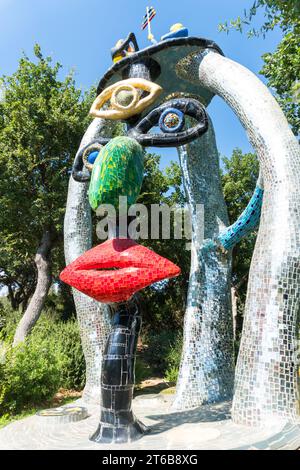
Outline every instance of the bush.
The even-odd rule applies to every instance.
[[[6,299],[2,299],[0,303],[0,340],[4,340],[8,342],[12,342],[17,325],[21,318],[21,313],[18,311],[12,309],[9,303]]]
[[[144,341],[148,345],[144,355],[146,361],[156,372],[166,376],[167,371],[174,367],[180,368],[179,366],[182,348],[182,334],[175,331],[162,331],[161,333],[148,335]]]
[[[64,323],[58,323],[56,333],[60,340],[58,343],[58,353],[60,360],[60,386],[67,389],[82,390],[85,384],[85,361],[82,349],[78,325],[76,320],[75,320]]]
[[[177,366],[170,366],[166,371],[165,375],[165,379],[168,383],[172,384],[176,384],[178,376],[179,370],[179,365]]]
[[[177,381],[179,370],[180,363],[182,352],[183,341],[182,334],[178,334],[175,342],[171,346],[167,355],[166,360],[168,365],[165,372],[165,378],[168,382],[172,383],[176,383]]]
[[[53,397],[59,386],[60,376],[57,356],[51,344],[39,341],[36,338],[14,348],[9,348],[6,353],[5,363],[0,364],[0,410],[1,414],[8,413],[13,414],[21,411],[23,408],[40,403]]]
[[[135,365],[135,384],[138,386],[141,382],[145,380],[151,376],[151,371],[152,373],[150,366],[138,355],[137,354]]]
[[[81,345],[78,324],[75,318],[62,323],[52,311],[45,311],[25,342],[16,348],[11,347],[15,327],[17,323],[16,318],[20,315],[14,312],[10,313],[5,312],[5,320],[2,324],[0,341],[1,349],[0,374],[0,413],[15,414],[31,406],[39,406],[52,398],[59,388],[82,390],[85,382],[85,363]]]
[[[54,348],[60,375],[60,381],[59,386],[62,388],[80,390],[84,387],[85,379],[85,362],[81,344],[78,323],[74,318],[65,322],[59,320],[49,311],[47,311],[33,329],[30,337],[32,341],[49,341]]]

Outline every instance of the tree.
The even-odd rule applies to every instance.
[[[267,53],[263,55],[264,65],[260,73],[264,75],[268,80],[267,85],[273,89],[276,97],[284,112],[296,136],[300,134],[300,122],[299,93],[300,87],[299,83],[300,71],[300,0],[255,0],[252,7],[241,16],[219,25],[219,31],[226,31],[227,33],[232,29],[242,32],[247,29],[248,38],[261,35],[265,36],[269,30],[273,30],[276,26],[280,27],[284,34],[284,37],[277,47],[276,51],[272,53]],[[252,28],[251,24],[259,9],[264,10],[265,21],[259,29]]]
[[[139,243],[144,244],[165,258],[169,259],[181,268],[181,275],[178,277],[140,291],[139,295],[144,325],[144,330],[156,331],[167,330],[175,330],[181,327],[182,321],[184,314],[188,283],[190,266],[190,253],[186,248],[186,239],[178,240],[173,238],[171,229],[171,238],[166,240],[161,238],[158,239],[140,240]],[[185,200],[183,192],[181,170],[177,162],[171,162],[163,172],[159,167],[160,156],[153,153],[147,153],[145,156],[145,165],[144,178],[140,195],[137,202],[144,204],[148,209],[149,216],[148,221],[150,234],[151,215],[150,204],[166,204],[170,207],[174,206],[183,207]],[[171,227],[173,226],[174,218],[174,212],[171,215]]]
[[[228,209],[230,224],[234,223],[245,208],[249,202],[254,191],[259,171],[259,165],[258,160],[255,154],[249,153],[243,154],[240,149],[234,149],[231,159],[223,157],[224,170],[222,176],[222,183],[225,200]],[[242,317],[246,293],[247,289],[248,275],[253,252],[256,238],[256,231],[242,241],[234,247],[233,254],[232,281],[232,294],[234,303],[236,303],[237,315],[237,329],[239,334],[241,331]]]
[[[263,55],[264,65],[261,72],[268,80],[267,84],[275,90],[275,95],[287,118],[296,136],[300,135],[300,109],[299,90],[300,68],[300,26],[298,32],[292,31],[287,33],[278,46],[274,53],[267,53]]]
[[[299,28],[300,6],[300,0],[254,0],[254,3],[250,9],[244,9],[243,15],[225,22],[219,24],[218,28],[221,33],[223,31],[228,33],[232,29],[241,32],[248,28],[247,33],[249,37],[257,36],[261,35],[265,36],[268,31],[272,30],[278,25],[283,31],[285,33]],[[251,23],[259,10],[263,10],[265,20],[261,27],[258,29],[251,27]]]
[[[40,48],[37,44],[34,48],[35,61],[31,61],[25,54],[20,60],[17,71],[10,76],[1,78],[2,99],[0,103],[0,168],[1,172],[0,209],[0,225],[1,239],[0,258],[1,280],[5,282],[11,292],[11,299],[17,295],[13,292],[23,292],[21,296],[26,305],[31,294],[33,294],[17,329],[13,344],[23,341],[39,317],[52,282],[53,272],[56,277],[63,264],[62,237],[62,228],[69,173],[74,155],[87,124],[88,111],[91,101],[91,95],[83,95],[75,86],[72,74],[68,74],[64,80],[59,80],[60,63],[52,65],[51,58],[43,56]]]

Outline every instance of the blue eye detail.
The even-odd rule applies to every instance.
[[[94,163],[96,159],[99,154],[99,151],[93,151],[88,155],[87,159],[90,164],[94,164]]]
[[[167,108],[161,115],[159,119],[159,126],[162,131],[166,133],[171,133],[180,132],[183,128],[185,122],[184,117],[184,113],[178,109],[174,108]]]

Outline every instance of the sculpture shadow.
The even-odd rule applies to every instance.
[[[159,422],[149,425],[151,435],[155,434],[159,434],[184,424],[195,424],[200,422],[207,423],[227,420],[231,419],[231,402],[224,402],[220,404],[206,405],[190,410],[176,412],[176,411],[170,413],[157,415],[147,415],[147,418]]]

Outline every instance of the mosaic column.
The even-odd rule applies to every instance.
[[[187,304],[184,322],[184,337],[182,357],[173,408],[178,410],[196,407],[202,404],[215,402],[231,398],[233,391],[234,369],[233,327],[232,322],[230,288],[231,268],[231,254],[222,252],[214,241],[218,235],[228,224],[228,215],[221,187],[220,176],[219,159],[212,122],[210,120],[208,130],[203,136],[191,143],[178,149],[185,191],[191,214],[192,223],[191,266]],[[201,212],[197,211],[197,205],[204,205],[204,221],[199,216]]]
[[[258,426],[279,421],[294,421],[299,419],[299,393],[297,385],[297,337],[299,320],[300,276],[300,150],[298,142],[293,134],[279,105],[265,86],[246,68],[216,53],[210,52],[204,56],[198,57],[200,83],[219,95],[230,105],[240,119],[259,158],[264,182],[264,194],[260,227],[250,269],[242,337],[236,372],[235,391],[232,415],[236,423],[254,426]]]
[[[79,326],[81,339],[86,365],[86,383],[83,394],[83,401],[100,403],[100,379],[101,373],[102,353],[107,340],[111,325],[110,311],[107,305],[96,301],[88,296],[72,288]],[[71,175],[69,183],[68,193],[64,225],[64,245],[66,266],[86,251],[92,247],[92,225],[91,210],[88,199],[87,193],[89,182],[76,182]],[[103,130],[105,121],[95,118],[90,125],[83,137],[78,152],[90,142],[97,138]]]

